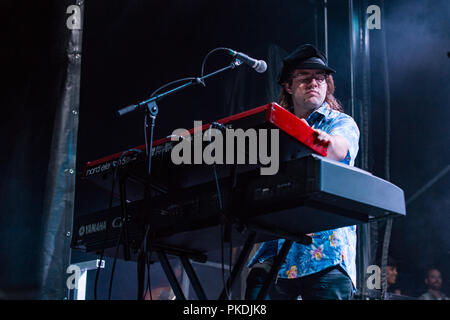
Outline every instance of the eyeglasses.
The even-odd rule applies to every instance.
[[[314,78],[318,84],[323,84],[327,78],[328,76],[328,75],[324,73],[320,73],[318,74],[313,75],[315,76],[310,76],[299,74],[293,77],[292,79],[298,80],[301,84],[309,84]]]

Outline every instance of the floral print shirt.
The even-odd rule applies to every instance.
[[[341,266],[351,279],[354,287],[356,287],[356,226],[351,226],[330,230],[309,234],[312,238],[312,245],[305,245],[294,242],[286,258],[279,271],[278,277],[292,279],[312,274],[333,266]],[[322,106],[313,112],[306,120],[312,128],[324,131],[331,135],[339,135],[347,139],[350,145],[347,155],[341,162],[353,166],[358,152],[359,130],[353,118],[343,113],[330,109],[325,101]],[[285,240],[281,239],[264,242],[249,263],[249,267],[253,266],[257,261],[261,263],[277,254],[281,248]]]

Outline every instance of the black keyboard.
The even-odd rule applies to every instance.
[[[142,200],[133,201],[127,205],[128,221],[127,226],[129,245],[137,250],[145,234],[145,226],[149,226],[149,232],[153,244],[174,247],[205,253],[220,249],[221,237],[220,227],[223,221],[231,221],[234,225],[231,236],[234,245],[241,245],[245,240],[244,230],[249,229],[263,230],[258,235],[258,241],[280,238],[280,234],[299,236],[309,233],[365,223],[371,220],[391,216],[402,216],[406,215],[404,196],[402,189],[365,171],[316,155],[310,155],[281,163],[278,174],[271,176],[261,176],[258,168],[238,174],[230,208],[225,220],[224,212],[219,209],[219,200],[215,182],[210,182],[179,190],[172,193],[155,195],[149,206]],[[72,247],[89,251],[95,251],[114,247],[119,237],[122,213],[120,206],[84,215],[75,219],[73,232]],[[221,188],[221,198],[226,208],[230,196],[229,177],[223,177],[218,181]]]

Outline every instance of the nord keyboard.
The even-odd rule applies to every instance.
[[[279,162],[295,159],[310,154],[327,155],[327,147],[317,142],[310,127],[290,112],[275,103],[272,103],[215,121],[228,128],[245,130],[250,129],[279,129]],[[214,178],[210,165],[174,165],[171,160],[171,152],[174,146],[179,141],[173,141],[172,142],[170,136],[154,141],[152,148],[152,181],[154,186],[162,190],[186,188],[210,181]],[[127,191],[127,200],[132,201],[142,198],[142,183],[146,176],[145,153],[145,145],[130,148],[131,152],[126,150],[92,161],[87,162],[84,166],[82,176],[107,189],[111,187],[111,177],[114,169],[118,166],[127,171],[130,184]],[[217,167],[217,173],[220,178],[229,174],[229,165],[225,164]],[[200,127],[188,130],[189,134],[194,136],[196,132],[203,133],[210,128],[210,124],[205,124]],[[261,166],[248,164],[250,165],[240,165],[238,169],[241,172],[252,170]],[[267,150],[271,150],[269,145]]]

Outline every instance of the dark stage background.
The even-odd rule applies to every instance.
[[[328,52],[329,63],[335,70],[336,96],[342,103],[346,113],[353,114],[361,129],[362,139],[356,165],[394,183],[404,190],[407,203],[407,217],[394,219],[389,254],[398,261],[398,285],[406,295],[417,296],[424,292],[423,271],[432,264],[442,269],[444,280],[443,291],[450,293],[449,154],[449,40],[448,36],[450,3],[446,0],[353,1],[355,18],[349,20],[349,0],[328,0],[326,28],[323,1],[254,1],[200,1],[86,0],[84,5],[78,137],[75,145],[78,177],[85,162],[143,144],[143,113],[135,112],[119,119],[113,115],[118,109],[146,98],[161,85],[180,78],[199,75],[203,57],[215,47],[228,47],[268,62],[268,71],[260,75],[244,65],[206,81],[206,87],[193,87],[161,100],[154,139],[166,136],[177,128],[192,128],[194,120],[211,121],[276,100],[278,92],[276,81],[283,57],[302,43],[311,43]],[[51,144],[61,91],[67,60],[58,58],[67,46],[66,8],[77,1],[49,1],[44,5],[25,1],[19,2],[8,1],[0,5],[6,32],[2,60],[8,85],[0,97],[5,116],[1,117],[2,154],[0,164],[1,186],[1,256],[0,289],[6,297],[42,287],[41,276],[42,252],[45,248],[42,238],[45,227],[44,200],[48,184],[49,160],[54,152]],[[75,217],[108,207],[109,193],[77,178],[73,212]],[[119,261],[114,278],[113,299],[134,299],[136,294],[136,267],[134,263]],[[364,30],[365,8],[373,3],[383,8],[381,30]],[[381,224],[371,228],[370,263],[379,263],[380,240],[385,225]],[[232,60],[222,53],[216,53],[206,63],[206,73],[225,66]],[[112,259],[106,258],[106,268],[100,276],[99,298],[104,299],[108,290]],[[95,259],[96,255],[72,251],[71,263]],[[352,106],[350,42],[353,41],[354,93]],[[163,276],[156,265],[152,275],[155,285]],[[89,273],[88,288],[93,289],[93,276]],[[214,276],[218,286],[223,285],[220,276]],[[208,270],[202,275],[207,277],[217,271]]]

